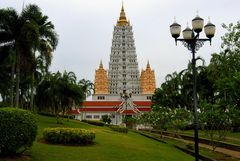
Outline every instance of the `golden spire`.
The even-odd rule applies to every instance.
[[[123,3],[122,1],[122,6],[119,19],[117,22],[117,26],[125,26],[130,24],[128,23],[124,9]]]
[[[140,83],[141,93],[144,94],[153,94],[156,88],[156,86],[155,75],[154,70],[151,69],[149,61],[148,60],[146,70],[142,70],[140,78]]]
[[[108,94],[109,92],[109,87],[108,80],[107,71],[103,68],[102,59],[100,62],[99,69],[96,69],[95,72],[95,78],[94,82],[95,90],[95,94]]]
[[[151,69],[150,66],[149,61],[148,59],[147,65],[147,69]]]
[[[103,69],[102,59],[101,61],[100,59],[100,62],[99,69]]]

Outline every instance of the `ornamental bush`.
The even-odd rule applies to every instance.
[[[37,128],[36,119],[34,115],[30,112],[25,110],[13,108],[0,108],[0,155],[5,156],[12,155],[23,152],[24,151],[28,148],[32,146],[33,141],[34,141],[37,134]]]
[[[82,122],[83,122],[94,125],[99,126],[103,126],[106,124],[104,122],[96,120],[82,120]]]
[[[111,125],[110,128],[111,130],[124,133],[128,133],[128,128],[121,126]]]
[[[95,138],[95,132],[88,130],[76,128],[63,128],[59,127],[61,128],[45,128],[43,132],[43,136],[44,140],[50,143],[55,144],[62,144],[79,145],[84,145],[93,143],[93,141]]]

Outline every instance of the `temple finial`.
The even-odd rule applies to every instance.
[[[123,1],[122,0],[122,5],[119,19],[117,22],[117,25],[120,26],[124,26],[129,24],[127,20],[126,15],[124,9]]]
[[[147,62],[147,68],[150,68],[149,59]]]
[[[99,68],[103,68],[102,60],[100,60],[100,63]]]

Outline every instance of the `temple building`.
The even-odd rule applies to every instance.
[[[152,70],[150,66],[149,61],[148,61],[147,65],[146,70],[142,70],[140,78],[140,80],[141,94],[153,94],[156,88],[156,84],[154,70]]]
[[[123,5],[122,6],[119,19],[114,27],[111,50],[109,66],[108,70],[104,69],[103,65],[101,60],[100,63],[99,68],[95,70],[95,78],[94,80],[95,92],[92,97],[92,101],[85,101],[82,106],[82,107],[72,112],[76,118],[81,120],[84,119],[100,120],[103,115],[107,115],[111,116],[112,120],[112,124],[122,124],[122,117],[131,117],[132,115],[139,114],[143,112],[147,112],[151,110],[151,99],[156,87],[156,84],[154,70],[151,69],[149,62],[147,62],[146,70],[142,70],[140,75],[137,58],[135,43],[134,39],[132,26],[126,16]]]
[[[107,72],[103,67],[102,61],[101,60],[99,67],[95,72],[95,77],[94,84],[95,94],[109,94],[109,89]]]

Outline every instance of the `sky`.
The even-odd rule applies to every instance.
[[[191,25],[191,20],[195,17],[197,12],[204,19],[206,24],[209,17],[216,26],[216,34],[212,41],[212,46],[207,41],[204,46],[197,52],[197,56],[200,56],[206,60],[206,64],[209,63],[212,53],[217,53],[221,51],[221,36],[226,32],[221,26],[222,23],[235,23],[240,20],[240,0],[125,0],[123,1],[126,15],[133,27],[137,57],[139,65],[139,70],[145,69],[148,59],[155,74],[158,88],[163,83],[166,75],[176,71],[180,71],[186,68],[188,63],[191,59],[191,53],[180,43],[175,47],[175,42],[170,33],[169,27],[173,22],[175,16],[177,21],[182,26],[182,30],[186,27],[187,21]],[[0,0],[0,8],[12,7],[21,12],[22,6],[30,3],[36,4],[41,8],[43,13],[48,16],[50,21],[55,25],[55,29],[59,36],[59,44],[53,54],[53,60],[50,69],[51,72],[62,71],[73,71],[77,76],[79,80],[84,78],[89,80],[94,81],[95,68],[97,69],[101,59],[103,62],[104,68],[108,69],[110,57],[113,28],[116,23],[119,16],[122,3],[122,0],[32,0]],[[204,32],[202,32],[200,37],[205,38]]]

